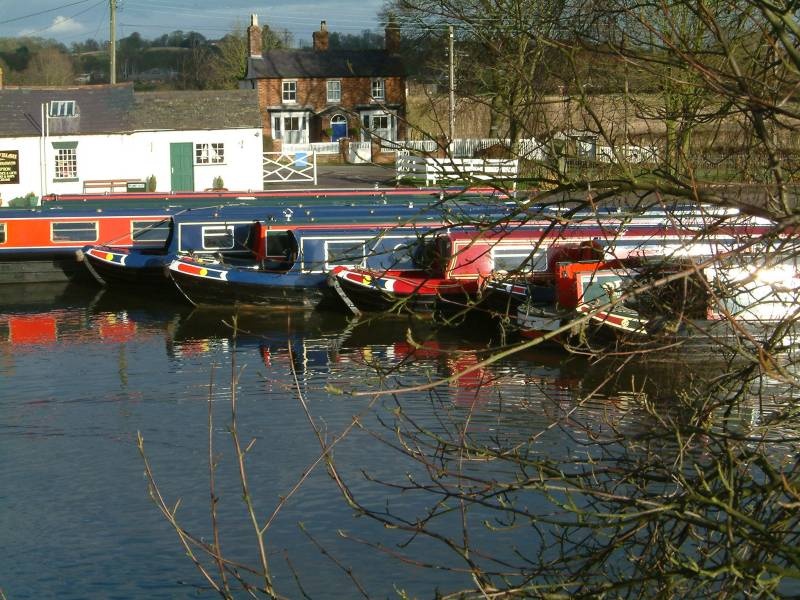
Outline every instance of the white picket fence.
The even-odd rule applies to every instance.
[[[282,144],[282,151],[287,154],[292,155],[299,152],[322,154],[338,154],[339,150],[339,142],[320,142],[318,143],[298,143],[294,144],[286,143]]]
[[[513,156],[532,160],[542,160],[545,155],[545,147],[534,138],[518,140],[513,146],[509,139],[493,138],[469,138],[467,139],[453,139],[447,149],[447,154],[455,158],[472,158],[476,151],[497,145],[510,149]],[[405,153],[409,151],[425,154],[435,153],[439,149],[435,140],[415,140],[397,141],[381,140],[381,151]],[[322,154],[339,154],[339,142],[319,142],[321,143],[283,144],[282,148],[284,153],[291,154],[299,152]],[[370,141],[363,142],[352,141],[350,145],[354,152],[362,156],[370,147]]]
[[[408,179],[424,181],[426,185],[434,185],[438,183],[451,181],[474,182],[510,181],[514,188],[519,172],[519,161],[515,159],[446,158],[421,157],[408,154],[398,154],[395,162],[397,180]]]
[[[534,138],[518,140],[514,145],[509,139],[493,138],[468,138],[466,139],[453,139],[446,149],[446,155],[456,158],[472,158],[477,151],[498,145],[508,150],[509,154],[517,158],[522,158],[530,160],[542,160],[545,156],[545,147]],[[382,149],[400,151],[405,150],[425,154],[431,154],[439,150],[445,150],[444,148],[439,148],[435,140],[408,140],[407,141],[387,142],[382,143]]]

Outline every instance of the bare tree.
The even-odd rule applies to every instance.
[[[398,535],[399,549],[422,537],[446,549],[457,565],[427,564],[402,551],[360,540],[420,568],[466,572],[470,583],[441,593],[452,598],[568,597],[671,598],[778,597],[796,593],[800,582],[800,474],[797,400],[800,383],[798,367],[798,213],[794,187],[800,58],[796,6],[763,0],[590,1],[573,4],[463,0],[424,2],[395,0],[389,4],[404,29],[437,30],[454,23],[460,33],[459,49],[472,51],[472,78],[459,80],[468,95],[492,105],[513,141],[524,134],[549,135],[548,154],[535,160],[547,176],[531,177],[513,219],[533,218],[532,203],[558,206],[551,222],[566,229],[582,218],[602,222],[602,209],[624,205],[635,211],[658,207],[665,221],[681,219],[673,204],[691,202],[706,221],[687,231],[677,255],[690,244],[705,244],[712,250],[674,271],[652,275],[609,302],[652,301],[667,319],[648,343],[624,338],[604,347],[584,344],[579,332],[570,349],[591,355],[597,377],[568,405],[553,397],[550,421],[516,436],[499,429],[488,434],[470,429],[476,406],[439,416],[435,429],[415,418],[404,403],[404,392],[432,390],[481,369],[589,323],[591,313],[541,338],[494,351],[454,375],[405,389],[390,385],[332,390],[386,401],[386,410],[370,423],[361,415],[352,423],[398,454],[398,471],[384,478],[362,473],[382,494],[361,497],[342,473],[312,416],[307,413],[320,442],[320,458],[347,505]],[[748,283],[767,275],[773,266],[786,267],[763,295],[751,296],[746,309],[757,315],[781,298],[780,317],[741,323],[727,306],[741,294],[723,277],[710,281],[704,268],[746,270]],[[570,128],[593,135],[606,152],[605,161],[568,167]],[[723,316],[709,328],[695,327],[684,300],[697,287]],[[675,363],[665,376],[631,383],[627,369],[635,364],[644,372],[670,352]],[[746,213],[760,217],[763,226],[724,242],[715,241]],[[413,495],[427,500],[423,510],[409,515],[395,498]],[[734,186],[709,174],[712,160],[730,165]],[[560,452],[540,443],[551,431],[561,431],[569,447]],[[593,76],[610,72],[620,89],[594,88]],[[632,160],[630,146],[655,148],[646,160]],[[700,352],[704,368],[689,368],[683,359]],[[585,405],[603,402],[602,415],[582,413]],[[511,545],[498,542],[508,532],[520,532]],[[682,325],[691,335],[674,335]],[[368,498],[387,498],[378,506]]]
[[[57,86],[72,85],[75,76],[71,59],[68,55],[55,48],[44,48],[33,56],[22,76],[26,85],[40,85]]]

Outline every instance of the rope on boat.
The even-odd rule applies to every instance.
[[[334,289],[345,304],[351,311],[356,317],[360,317],[362,313],[349,298],[346,293],[342,288],[336,276],[332,274],[329,277],[329,283]]]

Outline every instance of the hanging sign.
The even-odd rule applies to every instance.
[[[18,150],[0,150],[0,184],[19,184],[19,154]]]

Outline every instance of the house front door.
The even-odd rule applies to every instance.
[[[193,145],[190,141],[189,143],[170,143],[171,179],[171,191],[194,191],[193,162]]]
[[[341,115],[336,115],[331,118],[331,141],[335,142],[346,137],[347,137],[347,121],[345,117]]]

